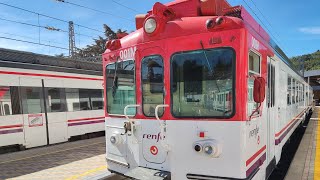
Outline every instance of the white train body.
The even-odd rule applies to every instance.
[[[8,146],[17,145],[23,146],[27,148],[65,142],[71,137],[95,132],[104,131],[103,92],[102,76],[100,74],[99,70],[91,67],[99,67],[99,64],[83,62],[84,66],[89,66],[87,69],[75,68],[73,64],[82,64],[73,60],[69,60],[9,50],[1,49],[0,72],[0,148]],[[62,66],[63,62],[68,65]],[[10,58],[6,58],[5,53]],[[33,58],[31,62],[30,56]]]

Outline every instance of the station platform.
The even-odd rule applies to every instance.
[[[0,180],[5,179],[29,180],[42,179],[51,180],[62,179],[69,180],[82,179],[86,180],[93,179],[109,179],[108,177],[113,175],[107,170],[105,158],[105,136],[97,138],[82,140],[43,147],[30,149],[28,150],[4,154],[0,155]]]
[[[309,121],[307,128],[298,148],[295,154],[288,171],[285,178],[287,180],[320,180],[320,108],[319,106],[314,109],[312,116]]]

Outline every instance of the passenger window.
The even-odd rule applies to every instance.
[[[22,87],[21,93],[23,98],[22,100],[23,108],[23,113],[25,114],[29,114],[42,113],[43,111],[43,95],[40,87]]]
[[[292,77],[288,76],[287,87],[287,104],[290,105],[291,105],[291,98],[292,94],[291,96],[292,92],[291,82],[291,78]]]
[[[292,79],[292,104],[295,104],[296,100],[295,102],[296,87],[295,79],[293,77]]]
[[[11,115],[10,108],[8,104],[4,104],[4,114],[7,115]]]
[[[47,101],[48,112],[64,112],[66,110],[65,105],[65,93],[64,89],[54,88],[46,88],[46,89],[48,96],[48,103]]]
[[[21,114],[21,105],[20,98],[19,87],[10,87],[11,96],[11,100],[12,114]]]
[[[249,59],[248,64],[249,64],[248,71],[249,76],[248,79],[248,93],[247,110],[247,114],[249,117],[252,113],[252,112],[256,110],[258,106],[258,103],[255,103],[253,97],[253,87],[255,76],[260,76],[260,56],[255,53],[251,51],[250,51],[249,55]],[[258,110],[255,114],[255,115],[259,114]]]
[[[69,112],[78,111],[80,110],[80,104],[79,93],[79,89],[65,89],[66,94],[67,108]]]
[[[80,110],[91,110],[89,95],[89,91],[86,89],[79,89],[79,93],[80,105]]]
[[[10,89],[9,87],[0,87],[0,105],[3,107],[0,107],[0,108],[2,112],[0,112],[0,116],[8,115],[12,115],[11,114],[10,106],[7,104],[11,104]]]
[[[160,104],[164,104],[163,95],[163,87],[164,89],[163,80],[163,61],[161,57],[157,55],[153,56],[151,56],[145,57],[142,61],[142,70],[141,68],[142,76],[142,87],[143,107],[143,111],[146,116],[155,116],[155,107]],[[159,115],[161,116],[163,113],[163,109],[159,109]]]
[[[92,110],[96,110],[103,109],[103,104],[104,106],[103,99],[103,91],[98,89],[91,89],[93,90],[89,90],[90,99],[91,103]]]

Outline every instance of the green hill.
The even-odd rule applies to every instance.
[[[320,50],[319,50],[315,52],[310,54],[300,55],[302,56],[297,56],[293,57],[290,59],[293,65],[297,67],[302,66],[298,64],[302,64],[300,63],[304,62],[304,69],[305,71],[314,70],[320,70]]]

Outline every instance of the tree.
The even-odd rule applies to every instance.
[[[108,40],[117,39],[117,33],[126,33],[126,30],[122,31],[124,30],[119,29],[115,32],[108,26],[105,24],[103,25],[104,29],[104,35],[105,37],[100,36],[96,39],[94,39],[94,44],[90,45],[88,45],[84,48],[80,49],[81,48],[77,48],[76,53],[76,57],[83,58],[97,57],[101,57],[101,55],[105,50],[105,44]]]

